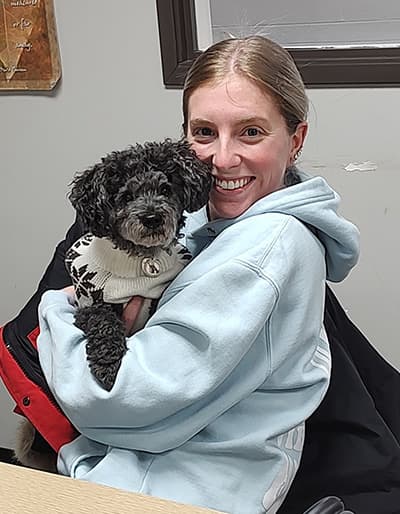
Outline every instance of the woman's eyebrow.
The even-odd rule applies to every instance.
[[[258,116],[252,116],[247,118],[243,118],[237,121],[238,126],[239,125],[244,124],[242,125],[260,124],[268,128],[272,128],[271,127],[270,121],[266,118]]]
[[[261,116],[251,116],[234,120],[234,124],[237,126],[248,125],[261,125],[267,129],[271,130],[271,124],[268,119]],[[206,125],[210,126],[215,124],[213,122],[204,118],[195,118],[190,120],[189,125],[192,127],[202,126]]]
[[[192,126],[208,124],[212,124],[212,122],[206,119],[202,118],[196,118],[191,120],[190,121],[190,125]]]

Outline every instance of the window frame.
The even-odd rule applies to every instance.
[[[400,86],[400,46],[398,47],[372,48],[345,48],[319,49],[288,49],[295,60],[307,88],[329,88],[396,87]],[[193,61],[201,52],[198,48],[197,42],[195,0],[156,0],[163,77],[165,88],[178,89],[182,88],[185,76]]]

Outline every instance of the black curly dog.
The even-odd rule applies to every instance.
[[[111,240],[115,247],[133,256],[152,256],[156,247],[166,249],[175,243],[184,224],[184,211],[193,212],[201,208],[207,202],[212,180],[210,166],[200,161],[184,140],[174,142],[168,139],[163,142],[152,142],[132,146],[125,150],[112,152],[92,167],[74,178],[69,196],[70,201],[89,232],[94,236]],[[87,339],[86,352],[92,373],[106,390],[112,389],[123,356],[127,350],[124,324],[121,319],[122,306],[103,302],[99,296],[91,306],[77,308],[74,324],[85,333]]]

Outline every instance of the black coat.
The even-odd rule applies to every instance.
[[[325,326],[330,343],[332,355],[332,376],[329,389],[321,405],[306,423],[305,446],[300,467],[288,496],[278,514],[298,514],[322,497],[332,495],[341,496],[347,508],[353,510],[355,514],[400,514],[400,375],[375,350],[368,341],[349,319],[328,286],[325,310]],[[71,283],[64,264],[65,251],[83,234],[83,229],[78,220],[69,230],[64,241],[57,246],[55,253],[34,295],[16,318],[5,325],[0,333],[0,375],[17,404],[18,410],[23,412],[34,424],[44,438],[37,438],[36,448],[45,448],[49,445],[56,450],[75,435],[73,428],[58,409],[49,391],[40,368],[35,343],[37,335],[37,307],[44,290],[62,288]]]
[[[332,375],[328,392],[320,406],[306,423],[305,445],[300,467],[288,496],[278,514],[297,514],[317,498],[335,494],[342,498],[347,508],[358,514],[400,514],[400,374],[380,356],[365,337],[349,319],[331,290],[328,286],[325,310],[325,323],[332,354]]]

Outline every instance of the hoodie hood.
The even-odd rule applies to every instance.
[[[299,172],[302,182],[270,194],[254,203],[245,213],[234,219],[220,219],[208,222],[206,207],[189,216],[185,230],[186,234],[207,235],[216,236],[227,227],[249,217],[267,213],[280,213],[292,216],[303,222],[318,238],[326,249],[327,280],[334,282],[339,282],[343,280],[358,261],[359,253],[359,232],[356,226],[337,213],[340,203],[340,197],[328,184],[323,177],[311,177],[303,172]]]

